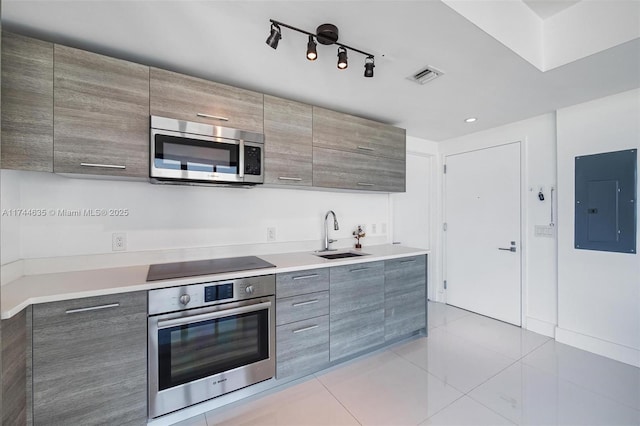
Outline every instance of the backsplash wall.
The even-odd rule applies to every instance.
[[[257,187],[253,189],[157,185],[141,182],[66,178],[55,174],[2,170],[2,209],[36,209],[47,211],[45,216],[2,217],[2,265],[20,258],[24,259],[95,254],[112,253],[112,233],[126,233],[126,252],[202,247],[306,242],[305,246],[321,247],[324,214],[331,209],[336,212],[340,225],[340,231],[330,230],[331,237],[340,239],[334,246],[347,248],[353,244],[351,233],[357,224],[377,224],[377,233],[368,235],[363,242],[367,245],[385,243],[390,232],[389,194],[376,194],[318,191]],[[276,243],[267,242],[267,227],[276,227]],[[88,216],[84,209],[90,209],[95,216]]]

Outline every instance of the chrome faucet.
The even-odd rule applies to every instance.
[[[326,213],[324,220],[324,232],[325,230],[324,239],[324,247],[321,251],[332,251],[336,250],[329,247],[330,243],[337,241],[329,238],[328,221],[329,214],[333,215],[334,223],[334,230],[339,230],[338,222],[334,211],[331,210]]]

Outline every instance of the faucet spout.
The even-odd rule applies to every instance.
[[[330,247],[330,243],[335,242],[335,240],[329,238],[328,221],[329,215],[333,215],[334,226],[334,230],[339,230],[339,226],[335,212],[333,210],[329,210],[326,214],[324,220],[324,246],[322,251],[331,251]]]

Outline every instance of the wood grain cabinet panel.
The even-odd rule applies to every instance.
[[[426,327],[426,255],[385,261],[385,340],[390,340],[408,335]]]
[[[132,425],[147,424],[147,292],[134,292],[119,295],[95,297],[42,304],[33,306],[33,396],[34,424],[87,425],[105,424]]]
[[[160,116],[233,128],[260,133],[264,131],[264,115],[263,94],[173,72],[154,68],[150,68],[150,105],[151,115]]]
[[[286,273],[280,273],[276,275],[276,298],[282,298],[329,290],[329,278],[330,272],[329,268],[319,268]]]
[[[2,32],[2,133],[1,168],[12,169],[49,172],[53,170],[53,44],[6,32]]]
[[[277,356],[277,370],[276,375],[278,379],[290,376],[316,372],[329,364],[329,319],[327,315],[291,323],[277,327],[277,340],[276,344]]]
[[[338,150],[313,147],[313,186],[320,187],[350,189],[369,191],[394,192],[405,192],[405,159],[400,160],[381,157],[375,157],[364,154]]]
[[[343,150],[399,160],[404,160],[406,153],[406,133],[404,129],[374,121],[318,107],[313,107],[313,146]]]
[[[334,361],[341,358],[359,353],[384,342],[384,262],[371,262],[361,264],[349,265],[331,268],[330,275],[330,360]]]
[[[149,177],[149,67],[55,44],[54,77],[54,172],[59,173],[77,173],[134,177]]]
[[[265,95],[264,100],[265,165],[265,184],[271,184],[305,186],[312,186],[312,106],[271,96]]]
[[[11,318],[2,320],[2,412],[1,425],[20,425],[31,424],[30,398],[31,394],[30,378],[31,366],[31,307],[28,307]]]

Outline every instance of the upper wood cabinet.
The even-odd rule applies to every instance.
[[[265,165],[265,184],[276,184],[306,186],[312,185],[312,107],[304,104],[271,96],[265,95],[264,100]]]
[[[164,70],[151,67],[150,74],[150,105],[151,115],[161,116],[195,122],[199,122],[250,131],[259,133],[263,133],[263,94]]]
[[[10,33],[2,32],[2,133],[1,168],[53,172],[53,44]]]
[[[149,177],[149,67],[55,44],[54,87],[54,172],[59,173],[78,173],[135,177]]]
[[[313,146],[361,153],[374,156],[404,160],[406,147],[406,135],[404,129],[362,118],[317,107],[313,107]]]

